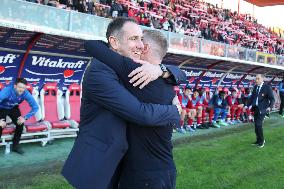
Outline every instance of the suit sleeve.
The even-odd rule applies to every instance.
[[[86,74],[84,80],[86,79],[86,83],[82,86],[87,88],[85,90],[89,96],[88,98],[93,100],[93,101],[101,106],[126,120],[140,125],[149,126],[173,126],[179,124],[179,114],[177,110],[176,106],[170,105],[162,105],[142,103],[134,96],[123,86],[120,84],[116,74],[108,67],[100,63],[98,69],[91,68],[87,68]]]
[[[175,85],[178,85],[182,83],[186,83],[186,78],[187,80],[185,72],[181,70],[178,66],[174,66],[168,65],[166,66],[168,70],[171,74],[171,76],[170,77],[166,79],[168,83]]]
[[[114,70],[123,81],[124,82],[129,82],[129,80],[128,75],[135,69],[141,66],[142,65],[135,62],[131,59],[123,56],[119,54],[108,48],[106,43],[102,41],[94,40],[90,40],[85,43],[85,48],[89,53],[92,56],[108,66]],[[184,72],[177,66],[166,66],[171,75],[170,77],[166,79],[167,82],[174,85],[177,85],[181,83],[185,83],[186,81],[186,76]]]
[[[269,104],[270,102],[269,106],[272,110],[273,107],[275,102],[275,100],[272,89],[269,85],[267,88],[268,90],[268,94]]]
[[[109,48],[108,48],[106,43],[102,41],[94,40],[90,40],[85,43],[85,47],[86,49],[89,53],[91,55],[95,58],[108,66],[116,72],[119,77],[124,83],[126,82],[128,83],[130,79],[129,79],[128,75],[135,69],[142,65],[137,63],[136,63],[131,59],[120,55]]]

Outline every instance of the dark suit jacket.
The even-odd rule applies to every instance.
[[[158,105],[142,103],[128,91],[125,88],[120,82],[119,78],[113,70],[104,64],[94,58],[85,71],[82,86],[82,94],[80,131],[74,145],[64,166],[62,172],[63,176],[76,188],[85,189],[93,188],[106,189],[115,170],[121,159],[127,151],[128,145],[126,138],[126,121],[128,121],[145,126],[171,126],[179,123],[179,115],[176,107],[169,105]]]
[[[172,131],[172,127],[137,127],[135,123],[128,123],[128,138],[129,148],[123,162],[123,170],[128,171],[135,171],[135,175],[145,175],[144,173],[152,170],[159,171],[163,171],[175,168],[172,155],[172,142],[171,144]],[[171,73],[174,73],[167,83],[165,79],[160,78],[151,82],[144,88],[142,90],[137,87],[133,87],[129,82],[129,78],[128,76],[130,72],[141,65],[136,63],[129,58],[122,56],[108,48],[104,42],[100,41],[93,41],[89,43],[90,49],[94,52],[93,56],[113,69],[117,73],[127,89],[140,100],[143,102],[162,104],[171,104],[175,94],[173,87],[170,83],[185,82],[186,78],[185,73],[176,66],[172,66],[168,67]],[[128,179],[134,178],[132,173],[127,175]],[[105,51],[109,56],[103,56]],[[128,177],[130,174],[131,178]]]
[[[254,86],[254,88],[249,102],[249,106],[252,106],[252,110],[255,111],[256,107],[256,99],[258,95],[258,108],[260,112],[260,114],[264,114],[266,113],[266,109],[270,107],[272,110],[275,101],[274,97],[273,92],[270,86],[264,83],[261,88],[257,96],[257,90],[256,92],[257,86]]]

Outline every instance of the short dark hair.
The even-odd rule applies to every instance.
[[[22,83],[26,85],[27,85],[27,80],[23,78],[17,78],[15,82],[16,86],[18,83]]]
[[[184,89],[185,90],[192,90],[192,88],[188,85],[186,85]]]
[[[109,39],[109,37],[113,35],[119,36],[119,32],[120,32],[125,23],[130,22],[132,22],[138,24],[136,20],[132,18],[128,17],[119,17],[115,19],[110,22],[107,28],[106,37],[108,41]]]
[[[198,92],[199,94],[199,90],[196,88],[194,88],[193,90],[193,94],[194,92]]]

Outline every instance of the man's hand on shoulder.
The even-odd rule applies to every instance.
[[[128,76],[131,78],[130,83],[132,83],[134,87],[139,86],[140,89],[144,88],[146,85],[162,76],[163,72],[160,67],[159,65],[156,65],[148,63],[144,61],[141,61],[145,63],[144,64],[131,72]],[[140,63],[139,61],[138,63]]]

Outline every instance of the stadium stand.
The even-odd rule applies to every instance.
[[[107,17],[127,16],[135,18],[139,23],[141,25],[187,35],[224,43],[258,50],[258,51],[272,54],[283,55],[284,53],[284,44],[283,39],[270,29],[265,27],[257,22],[257,20],[250,15],[244,14],[238,14],[229,10],[220,8],[216,5],[196,0],[187,1],[185,0],[160,0],[156,1],[150,0],[124,0],[112,1],[100,0],[98,3],[92,0],[82,0],[78,1],[70,0],[47,1],[39,0],[28,0],[28,1],[70,10],[76,10],[83,13],[93,14],[98,16]]]

